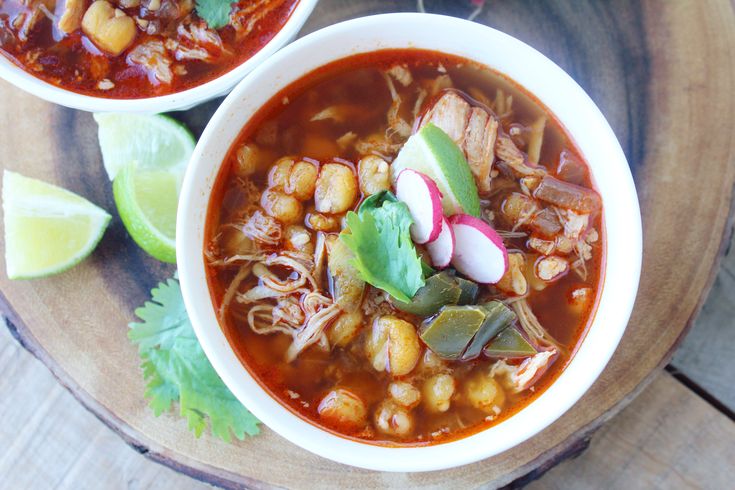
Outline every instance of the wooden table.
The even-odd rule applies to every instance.
[[[621,489],[650,488],[729,488],[735,477],[735,416],[735,391],[732,386],[735,364],[731,353],[735,347],[735,331],[732,327],[735,309],[735,248],[726,258],[703,310],[666,372],[662,372],[629,406],[603,426],[592,438],[589,448],[576,458],[562,463],[529,485],[530,490],[585,490],[591,488]],[[203,490],[211,487],[151,461],[129,446],[84,408],[59,384],[42,364],[22,349],[6,330],[0,329],[0,438],[4,450],[0,454],[0,474],[3,478],[2,488],[53,488],[74,490],[121,489]],[[686,374],[684,383],[671,374],[672,370]]]
[[[560,458],[583,447],[589,434],[619,411],[648,385],[644,395],[603,432],[585,456],[610,472],[590,471],[624,487],[619,464],[639,468],[648,454],[660,461],[654,484],[731,481],[733,428],[730,421],[667,374],[658,374],[694,318],[713,279],[730,232],[735,155],[731,125],[735,115],[735,19],[731,3],[715,0],[696,2],[553,2],[540,9],[535,2],[490,2],[479,19],[536,46],[576,77],[605,113],[625,148],[638,184],[644,218],[644,270],[638,304],[621,347],[598,382],[572,410],[539,436],[496,458],[449,472],[414,475],[382,475],[333,465],[298,450],[270,432],[243,445],[227,446],[206,437],[196,442],[174,417],[152,418],[143,401],[140,375],[129,368],[136,358],[123,333],[133,307],[143,302],[149,288],[172,271],[143,256],[116,220],[92,258],[68,273],[42,281],[15,283],[0,278],[3,308],[18,339],[47,365],[83,403],[143,454],[206,480],[230,486],[274,484],[292,486],[348,485],[409,487],[419,485],[466,486],[505,484],[529,472],[536,477]],[[89,115],[50,106],[2,84],[0,90],[3,113],[0,120],[0,159],[2,166],[61,184],[113,209]],[[12,444],[0,457],[0,471],[14,475],[19,486],[50,482],[68,487],[118,478],[120,473],[87,471],[84,461],[108,467],[117,461],[99,454],[99,444],[111,444],[97,427],[86,433],[98,435],[75,465],[61,449],[49,458],[24,458],[23,449],[38,454],[64,439],[58,430],[73,430],[66,411],[59,411],[67,398],[58,389],[45,392],[30,371],[18,371],[22,383],[5,376],[1,406],[3,433]],[[379,0],[359,2],[323,0],[305,30],[311,30],[340,19],[373,12],[413,9],[415,2]],[[180,116],[201,130],[214,103]],[[9,369],[17,369],[17,350],[5,341],[0,362]],[[134,475],[146,479],[161,471],[128,457]],[[626,441],[633,450],[619,452],[617,460],[600,443]],[[464,16],[456,2],[426,2],[427,6]],[[584,481],[585,473],[575,464],[576,481]],[[25,396],[36,411],[18,405]],[[690,451],[676,452],[683,443]],[[44,470],[53,475],[43,481]]]

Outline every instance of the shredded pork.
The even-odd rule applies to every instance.
[[[557,350],[553,350],[542,351],[531,357],[527,358],[519,365],[510,365],[504,360],[497,361],[491,369],[491,376],[496,377],[503,385],[507,390],[513,393],[519,393],[531,387],[535,381],[543,375],[553,362],[557,354]]]
[[[140,66],[147,72],[149,80],[153,85],[166,84],[171,84],[173,77],[173,73],[171,69],[171,60],[162,40],[156,39],[151,39],[134,47],[127,56],[128,63]]]

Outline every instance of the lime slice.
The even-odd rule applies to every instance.
[[[121,218],[127,230],[138,245],[156,259],[171,263],[176,263],[175,244],[176,219],[181,173],[181,168],[163,169],[153,169],[134,162],[120,168],[113,182],[113,191],[116,205]]]
[[[2,196],[5,230],[5,253],[7,274],[10,279],[24,279],[41,277],[61,272],[77,264],[90,254],[101,238],[110,220],[110,214],[80,196],[50,184],[5,170],[3,174]]]
[[[137,162],[142,165],[162,169],[184,166],[187,164],[195,145],[195,139],[188,129],[181,123],[169,117],[160,115],[138,115],[107,113],[98,113],[93,116],[98,125],[98,134],[104,165],[110,179],[113,180],[121,168],[133,162]]]
[[[401,170],[408,168],[418,171],[432,178],[443,195],[442,206],[444,213],[448,216],[459,213],[464,213],[476,216],[480,215],[480,206],[477,188],[469,166],[461,150],[444,131],[430,123],[408,139],[391,166],[394,180],[396,179]]]

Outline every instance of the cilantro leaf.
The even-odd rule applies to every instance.
[[[339,235],[345,244],[351,249],[355,256],[353,263],[360,274],[361,278],[370,284],[387,292],[399,301],[409,302],[419,288],[425,285],[421,262],[410,236],[409,228],[413,221],[406,205],[398,200],[388,191],[370,197],[361,206],[357,213],[351,212],[347,213],[347,228]]]
[[[232,0],[196,0],[196,12],[198,16],[204,20],[211,29],[220,29],[229,23],[229,18],[231,10]]]
[[[381,191],[370,196],[363,201],[358,210],[358,213],[367,212],[371,212],[379,208],[386,202],[399,202],[396,196],[392,192],[388,191]]]
[[[152,295],[152,301],[146,302],[144,306],[136,309],[134,314],[144,322],[130,325],[131,329],[128,334],[129,339],[134,343],[138,344],[139,352],[143,354],[157,347],[164,350],[170,350],[176,338],[191,329],[178,282],[170,280],[166,283],[162,283],[151,291]]]
[[[180,415],[186,418],[190,429],[199,437],[209,423],[213,434],[229,443],[232,433],[239,439],[259,433],[258,421],[231,393],[221,380],[209,362],[196,337],[186,313],[178,281],[170,279],[152,290],[152,300],[134,312],[143,323],[131,323],[128,338],[137,345],[142,361],[142,368],[147,384],[145,395],[156,416],[171,409],[173,403],[178,401]]]

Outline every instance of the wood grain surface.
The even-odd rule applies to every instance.
[[[569,1],[544,3],[491,1],[477,20],[499,28],[539,49],[569,72],[591,94],[613,126],[630,161],[639,192],[644,220],[644,266],[639,296],[631,322],[616,355],[588,394],[557,422],[531,440],[495,458],[454,470],[419,474],[384,474],[348,468],[310,455],[265,429],[263,435],[232,446],[206,436],[197,441],[178,418],[166,415],[156,419],[145,404],[136,351],[126,340],[126,323],[132,319],[132,310],[146,299],[150,288],[173,272],[139,251],[116,217],[97,250],[84,264],[57,277],[19,283],[0,278],[1,307],[14,326],[14,334],[81,402],[132,445],[149,457],[212,483],[228,486],[314,486],[327,481],[344,488],[503,485],[558,456],[609,418],[634,397],[666,361],[701,306],[703,295],[712,283],[730,217],[735,177],[735,145],[730,125],[735,116],[735,16],[728,0],[688,2],[591,2]],[[92,116],[44,103],[3,83],[0,87],[0,160],[2,167],[59,184],[114,212],[111,190],[102,168]],[[322,0],[306,30],[367,13],[414,9],[414,2]],[[196,130],[201,130],[217,102],[179,115]],[[455,3],[425,1],[427,9],[465,15]]]
[[[550,471],[541,479],[528,486],[528,490],[621,489],[679,489],[690,488],[720,489],[731,488],[735,475],[735,466],[730,462],[735,461],[735,423],[694,394],[667,373],[661,373],[651,383],[626,409],[596,433],[588,450],[577,459],[565,462]]]
[[[693,327],[675,354],[672,362],[677,372],[681,372],[698,385],[701,389],[714,398],[713,403],[722,406],[723,410],[735,415],[735,358],[733,354],[735,350],[735,240],[731,240],[727,254],[722,262],[720,270],[707,300]]]
[[[151,461],[131,448],[78,403],[69,392],[63,389],[43,365],[20,347],[5,329],[0,329],[0,398],[0,437],[4,450],[0,455],[1,487],[16,490],[51,488],[62,490],[165,490],[203,490],[213,488]],[[735,479],[735,468],[731,463],[735,455],[735,423],[663,371],[633,402],[594,435],[587,449],[579,456],[564,462],[528,485],[529,490],[562,490],[663,488],[667,490],[692,487],[722,489]],[[529,477],[513,482],[512,487],[517,488],[529,483]],[[711,326],[720,337],[727,334],[727,328]],[[694,328],[703,323],[700,315]]]

